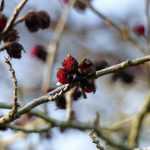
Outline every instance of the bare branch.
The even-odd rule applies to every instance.
[[[18,126],[14,125],[6,125],[6,127],[15,131],[20,131],[28,134],[29,133],[43,133],[48,132],[51,128],[52,127],[48,127],[36,129],[29,129]]]
[[[6,59],[5,63],[9,66],[9,70],[12,76],[13,88],[13,103],[12,110],[6,115],[0,118],[0,125],[3,124],[5,124],[9,122],[13,119],[14,119],[18,109],[18,88],[17,81],[15,73],[15,70],[14,70],[10,61],[9,58],[6,58]]]
[[[5,5],[5,0],[1,0],[0,7],[0,11],[1,13],[4,9]]]
[[[146,62],[150,61],[150,55],[149,55],[139,58],[131,60],[128,60],[116,65],[114,65],[110,67],[108,67],[104,69],[100,70],[96,72],[96,78],[98,78],[105,75],[117,72],[118,71],[125,69],[129,67],[135,66],[146,63]]]
[[[147,51],[137,43],[137,41],[133,38],[132,37],[130,34],[130,32],[126,29],[128,28],[122,27],[121,27],[114,22],[114,21],[107,17],[95,8],[91,3],[84,0],[80,0],[81,2],[88,6],[89,9],[101,19],[105,21],[104,22],[108,25],[112,27],[118,31],[122,38],[122,39],[127,41],[132,44],[132,45],[140,50],[144,53],[147,53]]]
[[[12,15],[5,28],[3,32],[3,34],[5,34],[11,29],[15,22],[15,21],[17,18],[20,12],[25,5],[28,1],[29,0],[21,0],[20,2],[16,7]]]
[[[104,146],[103,148],[102,145],[100,143],[99,139],[98,139],[96,134],[93,130],[92,132],[90,132],[89,136],[91,137],[92,141],[96,146],[97,150],[104,150]]]
[[[56,58],[56,54],[57,54],[58,47],[62,32],[63,32],[68,16],[70,9],[74,4],[76,0],[69,0],[69,1],[68,5],[65,5],[65,8],[64,8],[61,16],[56,26],[53,37],[50,42],[48,46],[48,54],[46,60],[46,65],[44,71],[43,79],[42,90],[44,94],[47,92],[50,86],[52,71],[53,64]],[[45,113],[47,113],[47,107],[45,104],[44,107]]]
[[[57,24],[55,29],[54,34],[48,46],[48,52],[46,66],[45,66],[43,82],[42,89],[44,93],[46,93],[50,85],[51,75],[52,68],[56,55],[58,49],[58,45],[63,31],[67,20],[70,9],[74,4],[76,0],[69,0],[69,4],[64,6],[66,7],[64,8],[61,16],[58,23]]]
[[[136,116],[132,121],[131,131],[130,132],[128,142],[129,142],[129,146],[134,148],[138,146],[139,142],[140,134],[142,128],[143,122],[145,118],[148,114],[150,111],[150,97],[149,95],[145,102],[144,106],[142,108],[141,112],[136,115]]]

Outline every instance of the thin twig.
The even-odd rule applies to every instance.
[[[75,1],[76,0],[70,0],[69,3],[69,5],[65,5],[65,9],[64,7],[63,12],[59,21],[54,32],[54,34],[52,38],[48,47],[48,52],[46,66],[44,73],[44,78],[43,82],[42,89],[44,92],[45,93],[46,93],[50,85],[48,84],[50,84],[52,67],[56,56],[58,44],[61,37],[61,35],[64,29],[65,25],[70,9],[73,5]]]
[[[59,87],[52,91],[48,94],[33,100],[34,101],[32,101],[28,103],[19,110],[20,115],[18,117],[23,114],[28,112],[32,109],[42,104],[46,103],[50,101],[54,101],[58,96],[60,96],[70,89],[73,86],[66,84],[64,85]],[[128,67],[139,65],[144,63],[150,61],[150,55],[147,56],[131,60],[125,61],[119,64],[111,66],[112,67],[108,67],[104,69],[100,70],[96,72],[96,76],[92,78],[98,78],[105,75],[113,73],[119,71]],[[1,125],[3,123],[1,122],[0,122]]]
[[[14,70],[10,61],[9,58],[6,58],[6,59],[5,63],[9,66],[9,70],[12,76],[13,88],[13,104],[12,109],[8,114],[3,116],[3,117],[0,118],[0,124],[5,124],[9,122],[13,119],[14,119],[18,109],[18,88],[17,81],[15,73],[15,70]]]
[[[142,108],[141,112],[136,115],[136,116],[132,121],[131,130],[129,136],[128,143],[129,141],[129,146],[134,148],[138,146],[139,142],[140,134],[144,120],[147,115],[150,111],[150,96],[148,96],[148,97],[145,101],[145,103],[143,107]]]
[[[16,26],[21,23],[25,21],[26,16],[20,16],[22,17],[18,17],[18,20],[17,18],[14,24],[14,26]]]
[[[72,119],[72,112],[73,114],[72,107],[73,93],[75,89],[76,88],[73,88],[67,92],[65,97],[66,99],[66,115],[67,121],[71,121]]]
[[[64,6],[66,7],[64,8],[61,16],[58,23],[57,24],[55,29],[54,34],[48,46],[48,54],[46,59],[46,63],[44,71],[43,79],[42,90],[44,94],[47,92],[50,86],[52,71],[52,69],[54,62],[55,61],[58,48],[59,42],[67,20],[70,9],[74,4],[76,0],[69,0],[69,4]],[[47,113],[47,107],[48,106],[44,105],[45,113]]]
[[[69,121],[71,122],[65,121],[66,122],[62,121],[58,121],[49,117],[47,117],[42,113],[37,112],[33,112],[32,114],[36,114],[34,115],[41,117],[39,118],[43,118],[45,121],[49,122],[52,127],[57,127],[65,129],[67,129],[71,128],[81,130],[81,131],[92,130],[97,134],[97,136],[104,140],[106,143],[113,147],[117,148],[121,150],[132,150],[127,146],[126,146],[123,144],[118,143],[114,141],[115,140],[109,138],[108,136],[103,133],[101,128],[97,127],[95,127],[95,125],[87,123],[75,122]]]
[[[104,147],[102,147],[98,138],[97,137],[96,133],[93,131],[91,132],[90,132],[89,136],[91,137],[92,141],[96,146],[97,150],[104,150]]]
[[[1,0],[0,7],[0,11],[1,13],[4,9],[5,5],[5,0]]]
[[[91,3],[92,2],[90,2],[83,0],[79,0],[86,5],[87,5],[88,8],[101,19],[105,21],[104,22],[118,31],[121,36],[123,40],[125,40],[129,42],[135,47],[142,51],[143,53],[147,53],[147,51],[137,43],[137,41],[133,38],[132,37],[130,34],[131,33],[127,30],[126,29],[125,27],[121,27],[118,25],[108,17],[103,14],[94,7]]]
[[[146,63],[146,62],[150,61],[150,55],[149,55],[139,58],[131,60],[127,60],[119,64],[114,65],[110,67],[108,67],[104,69],[100,70],[96,72],[96,78],[98,78],[105,75],[117,72],[118,71],[125,69],[129,67],[135,66]]]
[[[47,132],[52,128],[50,127],[41,128],[37,129],[32,129],[24,128],[19,126],[13,125],[6,125],[6,127],[15,131],[20,131],[26,133],[45,133]]]
[[[148,46],[149,48],[150,34],[150,0],[145,0],[145,12],[147,19],[147,25],[148,29],[147,38]]]
[[[13,13],[6,26],[4,29],[3,34],[6,34],[13,26],[20,12],[28,1],[29,0],[21,0],[20,2],[16,7]]]
[[[96,134],[94,130],[93,130],[91,131],[90,132],[89,136],[91,137],[92,141],[96,146],[97,150],[104,150],[104,147],[100,144],[100,140],[98,139],[97,132]],[[100,116],[98,112],[96,114],[96,119],[95,117],[94,124],[95,128],[101,128],[102,129],[100,125]]]

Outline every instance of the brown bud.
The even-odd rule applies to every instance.
[[[25,24],[30,32],[37,32],[39,28],[39,21],[38,16],[36,12],[32,11],[33,12],[30,12],[26,15],[25,20]]]
[[[21,58],[21,53],[23,49],[23,46],[20,44],[16,42],[15,42],[11,44],[6,47],[7,52],[10,57],[12,58],[16,58],[17,59]]]
[[[11,29],[5,36],[4,34],[3,41],[6,42],[11,42],[18,41],[19,37],[17,30],[13,29]]]
[[[39,21],[39,26],[41,29],[45,29],[49,27],[50,25],[50,18],[49,14],[45,11],[40,11],[37,13]]]

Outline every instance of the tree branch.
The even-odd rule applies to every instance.
[[[147,53],[147,51],[137,43],[137,42],[130,34],[130,33],[128,29],[124,27],[121,27],[118,25],[113,21],[109,18],[96,9],[91,3],[92,2],[89,2],[85,0],[79,0],[86,5],[87,5],[88,8],[101,19],[105,21],[104,22],[108,25],[112,27],[118,31],[118,32],[121,36],[123,40],[125,40],[129,42],[135,47],[139,49],[144,53]]]
[[[134,148],[138,146],[139,142],[140,134],[144,120],[146,116],[147,116],[150,111],[150,94],[147,99],[146,98],[145,103],[141,111],[141,112],[138,113],[132,121],[131,131],[130,132],[128,142],[129,142],[129,146]]]
[[[16,7],[13,13],[6,26],[4,29],[3,34],[5,34],[11,29],[15,22],[15,21],[19,14],[22,9],[28,1],[29,0],[21,0],[20,2]]]
[[[108,67],[104,69],[100,70],[96,72],[96,78],[98,78],[105,75],[117,72],[118,71],[125,69],[129,67],[135,66],[146,63],[146,62],[150,61],[150,55],[149,55],[139,58],[131,60],[127,60],[120,63],[112,66],[110,67]]]
[[[14,117],[15,119],[16,112],[17,114],[18,106],[18,88],[17,81],[15,73],[15,70],[14,70],[10,61],[9,58],[6,58],[6,59],[5,63],[9,66],[9,70],[12,76],[13,88],[13,102],[12,109],[8,114],[3,116],[3,117],[0,118],[0,125],[3,124],[9,123]]]
[[[13,125],[6,125],[6,127],[15,131],[20,131],[26,133],[43,133],[44,131],[44,133],[49,131],[51,128],[52,127],[48,127],[36,129],[27,129],[19,126]]]

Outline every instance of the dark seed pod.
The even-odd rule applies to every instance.
[[[79,67],[79,71],[82,75],[89,76],[97,74],[96,73],[96,68],[92,61],[88,59],[84,59],[80,64]]]
[[[30,32],[37,32],[39,28],[39,20],[38,16],[36,12],[32,11],[33,12],[30,12],[26,15],[25,20],[25,24]]]
[[[50,20],[51,22],[49,14],[45,11],[41,11],[37,12],[37,13],[39,21],[39,26],[41,29],[45,29],[49,27],[50,25]]]
[[[46,61],[47,53],[47,52],[44,46],[40,45],[37,45],[31,49],[31,54],[32,56],[37,58],[44,62]]]
[[[82,95],[82,93],[79,87],[77,87],[74,91],[72,96],[74,101],[78,100]]]
[[[6,42],[13,42],[18,41],[19,37],[18,33],[16,29],[11,29],[5,36],[4,34],[3,41]]]
[[[66,100],[64,95],[59,97],[55,100],[55,102],[57,107],[61,109],[66,109]]]
[[[7,127],[5,126],[0,126],[0,131],[6,131],[7,129]]]
[[[6,47],[7,52],[10,57],[12,58],[16,58],[17,59],[21,58],[21,54],[23,49],[23,46],[20,44],[16,42],[13,43]]]
[[[130,72],[126,70],[122,71],[120,71],[112,75],[112,79],[113,81],[117,81],[119,79],[123,82],[127,84],[130,84],[134,82],[134,75]]]
[[[98,61],[94,63],[94,64],[96,68],[96,70],[100,70],[105,68],[109,66],[108,62],[104,60],[100,60],[102,61]]]
[[[82,2],[78,0],[77,0],[74,5],[74,7],[78,10],[83,11],[87,8],[86,4],[85,4]]]
[[[94,80],[86,80],[88,81],[84,83],[83,86],[83,91],[87,93],[91,93],[91,92],[95,93],[96,89],[95,83]]]

